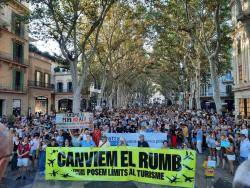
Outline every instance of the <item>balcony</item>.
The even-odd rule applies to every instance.
[[[20,60],[16,59],[13,58],[12,54],[7,53],[3,52],[0,51],[0,61],[5,61],[3,62],[14,64],[12,65],[20,66],[26,68],[29,66],[29,60],[27,59]]]
[[[55,93],[73,93],[73,89],[69,88],[65,89],[57,88],[55,91]]]
[[[1,92],[12,93],[26,93],[27,91],[27,87],[25,85],[21,84],[11,85],[13,84],[6,84],[0,83],[0,90]]]
[[[54,86],[53,84],[43,82],[33,81],[28,81],[28,85],[29,87],[33,87],[37,88],[46,89],[53,90]]]

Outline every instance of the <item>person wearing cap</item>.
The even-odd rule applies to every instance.
[[[149,147],[149,145],[147,141],[145,141],[144,136],[145,135],[141,135],[139,136],[138,147]]]
[[[240,163],[245,162],[243,161],[247,160],[250,155],[250,142],[246,134],[242,134],[241,132],[241,136],[240,149]]]

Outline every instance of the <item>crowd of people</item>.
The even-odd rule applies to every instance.
[[[95,112],[92,125],[88,128],[73,130],[57,129],[55,121],[55,115],[43,115],[26,117],[22,116],[16,117],[14,124],[9,124],[7,118],[3,117],[0,122],[10,129],[13,140],[13,153],[10,165],[12,171],[16,172],[16,178],[17,180],[26,178],[27,171],[39,171],[43,175],[45,168],[45,163],[46,147],[107,147],[111,146],[105,133],[140,133],[138,140],[138,147],[151,147],[147,141],[147,137],[144,137],[143,133],[166,133],[166,138],[162,144],[162,149],[174,148],[179,149],[196,149],[198,154],[206,153],[211,158],[215,160],[217,168],[228,169],[229,173],[234,174],[236,166],[246,160],[250,157],[250,127],[245,120],[241,120],[236,123],[233,116],[227,115],[219,115],[202,111],[198,111],[192,110],[182,111],[172,107],[157,107],[139,108],[130,108],[130,109]],[[121,137],[119,141],[119,145],[127,145],[125,138]]]

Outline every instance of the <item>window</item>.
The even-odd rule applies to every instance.
[[[243,99],[239,99],[239,115],[243,117],[244,115],[244,103]]]
[[[73,88],[72,87],[72,82],[68,82],[68,92],[72,92]]]
[[[59,92],[63,92],[63,83],[62,82],[58,82],[57,85],[57,91]]]
[[[13,44],[13,60],[19,63],[23,64],[24,62],[24,54],[23,45],[14,41]]]
[[[239,56],[241,53],[241,39],[240,36],[237,40],[237,50]]]
[[[24,35],[24,23],[22,21],[22,17],[19,15],[13,12],[12,15],[12,32],[19,36],[23,37]]]
[[[42,73],[40,71],[36,71],[35,74],[35,82],[36,86],[41,86],[42,82]]]
[[[242,3],[242,7],[243,11],[247,11],[248,5],[248,4],[247,0],[243,0]]]
[[[247,101],[247,107],[245,108],[247,108],[246,112],[248,120],[250,117],[250,98],[248,98]]]
[[[239,82],[242,83],[243,77],[242,65],[241,62],[238,66]]]
[[[24,87],[24,83],[23,85],[24,80],[24,76],[23,72],[18,71],[14,70],[13,71],[13,79],[12,77],[13,81],[13,90],[16,91],[23,91]]]
[[[50,83],[50,75],[46,73],[44,75],[44,79],[45,87],[48,87]]]

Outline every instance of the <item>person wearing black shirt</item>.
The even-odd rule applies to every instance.
[[[117,128],[116,126],[116,132],[119,133],[123,133],[124,131],[124,129],[121,124],[118,124]]]
[[[144,136],[145,135],[141,135],[139,136],[138,147],[149,147],[149,146],[148,142],[145,141]]]

